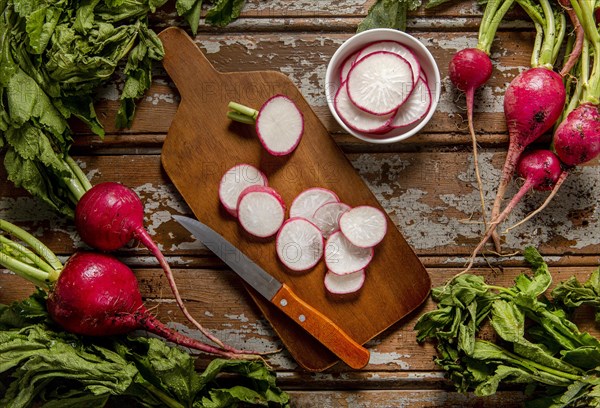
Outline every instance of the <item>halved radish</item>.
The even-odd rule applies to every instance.
[[[394,112],[408,97],[413,90],[414,84],[411,65],[402,57],[397,54],[385,51],[379,51],[370,54],[356,62],[350,70],[346,84],[351,101],[359,108],[375,115],[384,115]]]
[[[383,212],[376,208],[369,206],[358,206],[344,213],[340,218],[340,230],[350,243],[358,247],[365,248],[373,247],[382,241],[387,231],[387,221]]]
[[[416,122],[425,116],[429,110],[432,102],[431,93],[429,87],[423,78],[420,76],[414,90],[406,101],[396,112],[393,118],[389,123],[392,128],[396,128],[408,126]]]
[[[315,224],[321,231],[326,240],[331,234],[339,229],[339,220],[342,214],[351,209],[351,207],[345,203],[331,202],[323,205],[316,210],[312,218]]]
[[[411,65],[413,82],[414,81],[415,83],[419,76],[419,72],[421,71],[420,64],[413,51],[408,47],[396,41],[385,40],[372,43],[361,49],[356,59],[356,61],[372,53],[380,51],[385,51],[395,53],[402,57]]]
[[[327,239],[325,247],[325,260],[327,267],[331,272],[342,275],[358,271],[365,268],[372,260],[374,252],[372,248],[362,248],[354,245],[339,231],[335,232]]]
[[[267,177],[259,170],[255,167],[248,164],[239,164],[234,166],[225,173],[220,181],[219,190],[219,198],[221,203],[228,212],[235,217],[237,214],[237,205],[239,196],[244,189],[252,185],[268,186],[268,182]]]
[[[275,156],[282,156],[291,153],[298,145],[302,137],[304,130],[304,118],[302,113],[293,101],[288,97],[284,95],[278,94],[267,100],[262,106],[259,111],[241,104],[234,102],[230,102],[228,106],[231,110],[227,113],[227,117],[238,122],[249,124],[255,124],[256,131],[260,141],[264,148],[271,154]]]
[[[297,217],[288,219],[280,229],[276,239],[276,248],[277,254],[281,262],[288,268],[295,271],[304,271],[310,269],[316,265],[322,257],[324,244],[322,234],[318,227],[306,219]]]
[[[342,84],[335,97],[334,104],[336,111],[342,120],[350,127],[360,132],[371,133],[386,132],[390,130],[390,123],[395,112],[385,115],[375,115],[358,108],[350,99],[345,84]]]
[[[239,198],[237,208],[238,219],[242,227],[249,233],[257,237],[264,238],[274,235],[281,227],[285,218],[285,204],[281,197],[274,189],[264,186],[250,186],[242,191]]]
[[[343,275],[337,274],[331,271],[327,271],[325,275],[324,282],[325,287],[330,293],[342,295],[354,293],[361,289],[365,281],[366,274],[363,268],[362,270]]]
[[[324,204],[331,202],[338,202],[340,201],[337,195],[332,191],[322,188],[316,187],[307,189],[300,193],[293,201],[290,208],[290,218],[295,217],[301,217],[312,221],[312,218],[316,210]]]
[[[341,66],[340,73],[340,84],[346,81],[349,72],[357,58],[357,57],[360,52],[361,51],[357,51],[349,56],[345,59]]]
[[[257,133],[262,144],[269,153],[276,156],[286,155],[292,152],[296,148],[300,141],[304,130],[304,120],[303,115],[294,102],[286,96],[282,95],[276,95],[265,102],[259,111],[256,121],[256,127]]]

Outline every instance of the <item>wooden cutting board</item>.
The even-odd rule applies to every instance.
[[[274,239],[257,240],[245,233],[234,218],[228,215],[220,205],[218,197],[219,181],[226,170],[239,163],[247,163],[259,167],[268,177],[270,185],[278,191],[289,206],[296,195],[309,187],[323,187],[335,191],[342,201],[352,206],[369,205],[381,208],[379,203],[352,166],[291,80],[280,72],[264,72],[218,73],[185,32],[177,28],[167,28],[159,36],[165,47],[164,67],[180,91],[181,101],[163,146],[161,159],[164,169],[198,219],[218,232],[279,280],[287,283],[299,296],[336,323],[358,342],[363,344],[391,326],[415,309],[427,298],[430,288],[429,276],[418,258],[389,218],[387,236],[375,249],[375,256],[367,271],[366,281],[359,293],[346,297],[329,296],[322,281],[327,270],[323,261],[306,273],[289,272],[276,258]],[[233,123],[226,116],[229,101],[235,101],[257,109],[270,97],[279,92],[293,99],[305,116],[304,136],[297,149],[287,157],[272,157],[260,146],[253,126]],[[295,360],[308,371],[322,371],[338,361],[334,355],[258,294],[250,290],[251,295]]]

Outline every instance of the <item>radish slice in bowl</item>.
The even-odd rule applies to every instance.
[[[286,96],[282,95],[276,95],[265,102],[259,111],[256,121],[256,128],[259,139],[266,150],[271,154],[275,156],[280,156],[289,154],[296,148],[300,141],[304,130],[304,119],[302,114],[294,102]]]
[[[366,56],[355,63],[349,73],[346,83],[351,101],[359,108],[374,115],[384,115],[394,112],[408,97],[413,90],[414,84],[411,65],[403,58],[397,54],[385,51],[377,51]]]
[[[330,202],[338,202],[340,201],[338,197],[332,190],[316,187],[307,189],[300,193],[293,201],[290,208],[290,218],[297,217],[305,218],[311,220],[316,210],[323,205]]]
[[[340,226],[340,230],[350,243],[358,247],[365,248],[373,247],[382,241],[387,231],[387,221],[383,212],[376,208],[369,206],[360,206],[348,211],[342,215],[339,222]]]
[[[274,189],[264,186],[250,186],[243,190],[239,198],[237,208],[238,219],[242,227],[249,233],[254,236],[261,238],[269,237],[277,233],[284,221],[285,217],[285,204],[281,197]]]
[[[354,293],[361,289],[364,284],[366,275],[364,269],[344,275],[337,274],[331,271],[327,271],[324,278],[324,284],[329,293],[341,295]]]
[[[414,90],[406,101],[396,112],[389,124],[390,128],[396,128],[408,126],[423,118],[429,110],[432,102],[430,90],[425,80],[420,76]]]
[[[375,115],[367,112],[357,107],[351,100],[348,94],[346,83],[342,83],[335,97],[334,105],[337,112],[341,119],[350,127],[360,132],[371,133],[385,132],[391,129],[390,124],[395,112],[385,115]]]
[[[408,47],[396,41],[379,41],[370,44],[360,50],[356,60],[357,61],[370,54],[379,51],[385,51],[397,54],[406,60],[410,64],[412,73],[413,82],[416,82],[419,76],[421,69],[420,64],[413,51]]]
[[[240,194],[246,188],[253,185],[266,186],[268,185],[267,177],[259,170],[255,167],[247,164],[238,164],[227,171],[222,178],[219,187],[219,198],[221,203],[228,212],[235,217],[237,214],[237,205]]]
[[[312,268],[322,259],[324,245],[322,234],[318,227],[306,219],[297,217],[288,219],[280,229],[276,239],[276,248],[277,254],[281,262],[288,268],[295,271],[304,271]]]
[[[346,81],[348,73],[356,61],[358,56],[360,52],[358,51],[346,58],[340,70],[340,83],[342,83]]]
[[[324,238],[326,239],[333,233],[339,229],[339,220],[342,214],[351,209],[349,205],[342,203],[333,202],[331,203],[327,203],[318,208],[315,212],[312,218],[314,223],[322,232]]]
[[[342,275],[358,271],[365,268],[372,260],[374,253],[373,248],[361,248],[354,245],[338,230],[327,239],[325,247],[325,260],[327,267],[331,272]]]

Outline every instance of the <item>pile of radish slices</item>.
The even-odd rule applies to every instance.
[[[384,213],[378,209],[370,206],[360,206],[353,208],[342,202],[333,191],[317,187],[304,190],[293,201],[289,210],[289,217],[286,221],[286,207],[282,198],[273,188],[269,187],[267,178],[260,170],[248,164],[240,164],[231,168],[223,175],[219,188],[219,197],[221,203],[228,213],[235,217],[247,233],[259,238],[267,238],[277,234],[275,245],[278,258],[290,271],[300,272],[312,269],[324,258],[328,270],[324,278],[325,287],[331,294],[342,295],[357,292],[365,282],[365,270],[373,258],[375,246],[382,241],[387,231],[387,222]]]
[[[384,134],[396,129],[410,126],[423,119],[431,107],[432,97],[426,76],[414,52],[407,46],[395,41],[377,41],[367,45],[347,58],[340,67],[340,87],[335,96],[334,105],[337,113],[347,126],[359,132],[371,134]]]

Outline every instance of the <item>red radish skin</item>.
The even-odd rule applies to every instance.
[[[466,270],[459,274],[465,273],[470,270],[473,265],[475,257],[491,237],[499,224],[503,222],[528,191],[534,189],[540,191],[552,190],[555,185],[560,186],[564,180],[566,174],[563,170],[559,159],[554,153],[548,150],[536,150],[522,156],[521,160],[519,161],[517,170],[520,177],[524,178],[524,183],[505,208],[499,215],[491,220],[488,228],[484,236],[473,252]]]
[[[94,186],[83,195],[76,206],[75,215],[75,226],[80,236],[85,243],[94,248],[103,251],[112,251],[121,248],[133,239],[140,241],[145,247],[149,249],[159,262],[169,283],[172,292],[180,309],[187,319],[212,341],[222,347],[231,351],[238,351],[224,344],[196,321],[186,308],[180,295],[170,267],[165,258],[144,227],[143,221],[144,215],[144,207],[138,195],[131,189],[119,183],[113,182],[104,182]]]
[[[539,67],[526,70],[513,79],[506,91],[504,101],[504,109],[509,135],[509,146],[491,215],[491,219],[498,219],[501,205],[507,187],[511,179],[519,159],[525,148],[552,127],[561,114],[564,107],[566,92],[560,75],[548,69]],[[494,229],[492,236],[497,252],[501,251],[500,239]]]
[[[477,141],[473,121],[474,99],[475,91],[487,82],[491,76],[493,68],[492,63],[487,53],[477,48],[467,48],[456,53],[451,60],[449,64],[449,75],[452,82],[459,90],[465,93],[466,100],[467,116],[468,126],[472,141],[473,157],[476,177],[479,191],[482,216],[485,228],[487,228],[485,213],[485,204],[483,186],[479,168],[478,149]]]
[[[576,166],[592,160],[600,154],[600,113],[597,106],[590,103],[585,103],[574,109],[560,125],[556,129],[553,140],[553,145],[557,155],[564,164],[568,166]]]
[[[47,305],[49,316],[58,324],[69,332],[89,336],[104,336],[124,334],[137,330],[146,330],[176,344],[209,353],[229,358],[240,358],[240,354],[228,352],[187,337],[168,328],[149,312],[144,306],[135,276],[129,268],[114,257],[106,254],[87,252],[79,252],[72,256],[65,265],[49,295]]]

